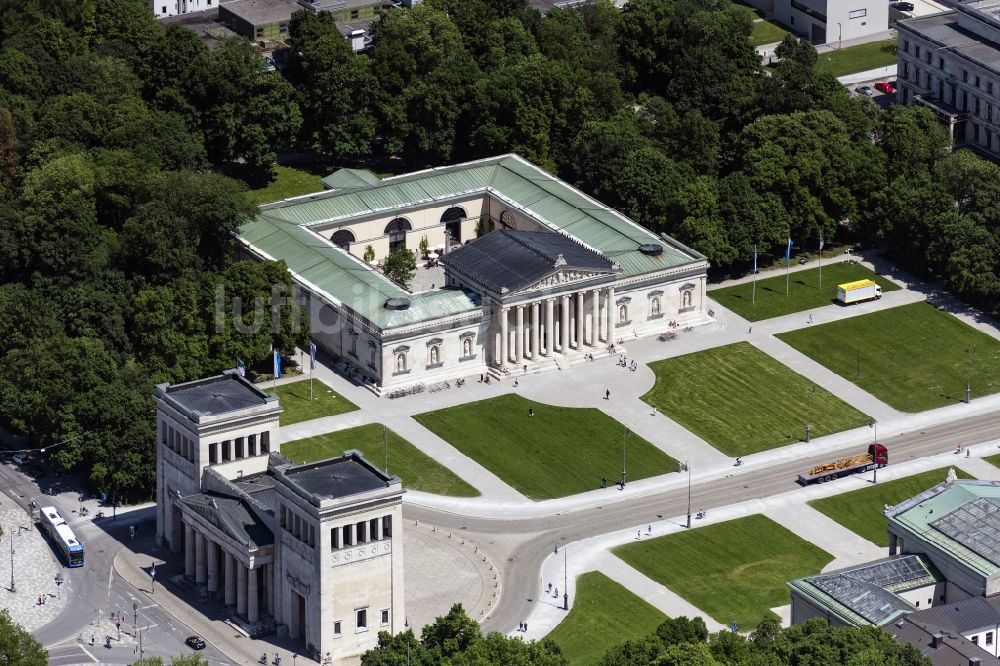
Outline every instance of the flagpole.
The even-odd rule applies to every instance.
[[[756,304],[755,303],[755,295],[756,279],[756,275],[758,270],[757,263],[757,248],[755,244],[754,249],[754,259],[753,274],[752,297],[752,303]]]
[[[786,253],[786,296],[790,295],[789,294],[790,266],[790,249]]]

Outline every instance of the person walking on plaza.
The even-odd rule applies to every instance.
[[[657,412],[657,407],[653,405],[651,415],[654,416],[656,416]]]
[[[606,389],[605,400],[609,400],[610,396],[610,390],[608,389]]]

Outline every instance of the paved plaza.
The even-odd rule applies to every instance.
[[[23,510],[7,498],[0,496],[0,525],[3,529],[3,535],[0,539],[0,586],[0,605],[10,611],[12,618],[24,626],[27,630],[32,631],[54,620],[66,604],[67,598],[75,593],[68,585],[56,586],[54,577],[64,570],[52,548]],[[11,539],[14,546],[14,555],[13,559],[15,591],[10,591],[11,571],[11,558],[10,553]],[[46,603],[39,605],[38,600],[41,595]]]

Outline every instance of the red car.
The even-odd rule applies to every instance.
[[[877,82],[874,86],[877,91],[884,93],[895,93],[895,88],[892,82]]]

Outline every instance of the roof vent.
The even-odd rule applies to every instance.
[[[410,300],[406,298],[388,298],[384,304],[384,308],[388,310],[407,310],[410,306]]]
[[[639,251],[644,254],[651,256],[660,256],[663,252],[663,246],[659,244],[644,244],[639,246]]]

